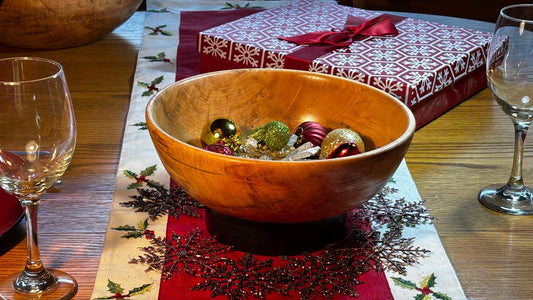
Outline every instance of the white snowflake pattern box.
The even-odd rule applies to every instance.
[[[344,47],[327,46],[316,54],[310,45],[300,45],[280,39],[319,31],[342,30],[349,15],[360,19],[369,20],[379,17],[382,13],[313,0],[298,0],[278,7],[262,11],[244,18],[201,32],[198,37],[198,47],[200,54],[200,68],[202,72],[241,68],[290,68],[330,74],[356,80],[386,91],[399,99],[411,108],[417,120],[417,128],[427,123],[486,86],[485,67],[486,52],[492,35],[489,33],[409,18],[397,17],[394,25],[398,32],[395,36],[367,36]]]

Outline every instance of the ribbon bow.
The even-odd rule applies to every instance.
[[[301,45],[307,44],[312,45],[328,44],[340,47],[348,46],[354,42],[357,37],[366,36],[374,36],[395,35],[399,34],[391,17],[387,15],[382,15],[366,21],[364,19],[348,15],[343,31],[325,31],[313,32],[291,37],[280,37],[280,39],[295,43]]]

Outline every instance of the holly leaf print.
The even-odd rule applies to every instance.
[[[142,58],[146,59],[152,62],[157,61],[158,61],[158,57],[156,56],[143,56]]]
[[[141,130],[145,130],[149,129],[147,127],[147,123],[145,122],[138,122],[134,124],[131,126],[135,126],[140,127],[137,129]]]
[[[432,274],[428,276],[420,283],[422,287],[434,287],[435,285],[435,280],[436,278],[433,272]]]
[[[154,165],[146,168],[140,172],[140,174],[127,170],[124,171],[125,176],[131,179],[135,180],[136,181],[128,185],[127,189],[134,189],[141,188],[144,182],[148,186],[154,188],[160,187],[162,185],[158,182],[153,180],[151,180],[146,177],[153,175],[156,169],[156,165]]]
[[[129,170],[124,170],[124,175],[129,178],[134,179],[136,179],[138,175],[135,173]]]
[[[152,165],[154,166],[147,167],[146,169],[142,170],[140,174],[143,176],[148,176],[152,175],[155,171],[156,169],[156,165]]]
[[[160,187],[161,185],[161,184],[157,182],[152,180],[149,180],[146,182],[147,186],[154,188]]]
[[[166,56],[165,52],[161,52],[157,54],[158,55],[144,56],[143,58],[151,62],[164,62],[171,63],[170,59],[166,58]]]
[[[148,12],[157,13],[158,13],[168,12],[168,9],[166,8],[162,8],[158,10],[150,9],[152,10],[148,10]]]
[[[452,298],[443,293],[439,292],[434,292],[433,295],[435,298],[443,300],[452,300]]]
[[[223,8],[221,9],[247,9],[256,8],[254,9],[260,8],[264,8],[260,6],[253,6],[249,3],[248,3],[243,6],[242,6],[238,4],[232,4],[228,2],[225,2],[225,4]]]
[[[146,230],[149,224],[148,222],[148,218],[147,217],[144,221],[140,221],[136,226],[126,225],[122,225],[114,228],[110,228],[112,229],[120,231],[126,231],[128,232],[120,237],[128,239],[133,238],[139,238],[145,236],[146,232]]]
[[[164,76],[158,76],[160,77],[156,77],[152,82],[152,84],[158,84],[162,82],[164,78]]]
[[[170,36],[173,34],[168,31],[162,30],[168,25],[158,25],[160,26],[153,27],[145,26],[145,29],[151,30],[152,32],[148,34],[151,35],[158,35],[160,34],[164,36]]]
[[[129,184],[127,187],[127,189],[134,189],[141,188],[142,186],[142,182],[136,182]]]
[[[415,283],[411,282],[411,281],[400,278],[395,277],[391,277],[395,285],[411,290],[416,290],[421,292],[414,297],[415,300],[429,300],[433,297],[437,299],[446,300],[452,300],[452,298],[443,293],[432,290],[436,283],[436,277],[433,272],[432,274],[424,278],[420,283],[421,287],[417,287]]]
[[[158,77],[157,77],[149,83],[140,81],[139,80],[138,85],[146,88],[147,90],[142,93],[142,96],[150,96],[154,94],[155,92],[159,91],[159,89],[156,85],[162,82],[164,78],[164,76],[160,76]]]
[[[144,284],[138,287],[136,287],[132,289],[126,294],[121,294],[125,291],[124,290],[120,285],[120,284],[113,282],[112,281],[108,279],[108,291],[114,295],[108,296],[95,298],[92,300],[114,299],[132,299],[129,297],[133,296],[143,294],[150,291],[151,289],[152,284]]]
[[[120,284],[114,282],[108,279],[108,285],[107,283],[108,291],[114,294],[122,294],[124,291]]]
[[[144,221],[140,221],[137,225],[137,229],[138,228],[142,230],[145,230],[148,226],[148,219],[147,217]]]
[[[152,286],[152,284],[144,284],[143,286],[137,287],[133,289],[128,292],[129,296],[133,296],[143,294],[150,291]]]
[[[153,91],[147,90],[149,91],[145,91],[140,95],[144,97],[151,96],[153,93]]]
[[[131,239],[135,239],[140,238],[144,236],[144,232],[138,231],[132,231],[134,232],[129,232],[121,236],[122,238]]]
[[[406,288],[412,290],[417,288],[416,284],[412,282],[411,281],[396,277],[391,277],[391,278],[395,284],[401,287]]]
[[[135,231],[136,229],[136,227],[129,225],[122,225],[118,227],[110,228],[112,229],[120,231]]]

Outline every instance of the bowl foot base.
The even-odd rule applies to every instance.
[[[346,214],[325,220],[303,223],[268,223],[256,222],[233,217],[206,208],[206,224],[208,232],[215,237],[217,241],[223,244],[233,246],[235,250],[255,254],[272,256],[279,255],[297,255],[306,252],[312,252],[322,249],[327,245],[339,241],[345,237],[345,232]]]

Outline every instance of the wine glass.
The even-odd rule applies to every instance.
[[[21,274],[14,274],[0,281],[0,298],[15,299],[70,299],[77,292],[77,282],[69,275],[60,271],[45,268],[40,257],[37,233],[37,210],[42,196],[57,180],[65,171],[69,164],[74,151],[76,136],[75,118],[69,92],[62,67],[59,63],[47,59],[20,57],[0,59],[0,173],[1,187],[18,198],[25,211],[27,240],[27,257],[25,267]]]
[[[479,193],[478,199],[483,205],[492,210],[503,213],[515,215],[533,215],[532,191],[524,185],[522,174],[523,150],[527,131],[533,119],[533,4],[517,4],[502,8],[496,23],[494,35],[490,44],[487,62],[487,76],[490,87],[498,105],[511,119],[514,125],[515,133],[514,158],[510,177],[506,184],[491,185],[482,189]]]

